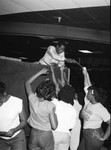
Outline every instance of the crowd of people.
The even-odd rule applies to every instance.
[[[84,90],[85,94],[83,107],[79,102],[78,98],[78,94],[75,88],[69,82],[65,82],[66,78],[64,76],[65,61],[72,63],[72,60],[65,58],[64,49],[65,51],[65,45],[62,43],[58,43],[57,47],[50,46],[44,56],[39,62],[41,66],[37,72],[28,79],[25,84],[26,92],[29,103],[29,110],[30,112],[27,120],[23,105],[23,100],[17,97],[15,97],[6,93],[6,85],[1,80],[0,85],[0,150],[70,150],[78,150],[82,140],[84,140],[84,150],[101,150],[102,146],[106,140],[110,137],[111,131],[110,133],[111,121],[110,114],[104,105],[105,100],[107,99],[106,92],[103,88],[99,88],[92,85],[87,69],[84,66],[82,69],[82,73],[84,77]],[[37,86],[35,91],[33,91],[32,85],[36,79],[43,75],[47,75],[51,70],[52,79],[46,78]],[[29,124],[30,128],[29,140],[27,142],[24,131],[24,128],[27,123]],[[61,74],[61,80],[59,81],[56,77],[54,70],[55,67],[59,67]],[[103,133],[102,126],[103,121],[107,123],[107,128]],[[81,131],[83,135],[81,140]]]

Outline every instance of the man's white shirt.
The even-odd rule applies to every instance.
[[[70,104],[66,103],[62,101],[58,101],[55,97],[52,102],[56,105],[56,112],[58,120],[58,126],[56,130],[54,131],[61,131],[59,132],[69,133],[70,135],[69,129],[72,129],[74,127],[76,119],[76,115],[77,115],[75,108]]]
[[[43,65],[47,65],[58,64],[59,68],[60,67],[64,65],[65,56],[64,52],[63,52],[59,54],[57,54],[56,49],[54,46],[49,46],[44,56],[43,55],[43,59],[42,57],[39,62]],[[51,54],[52,55],[49,54],[50,52]]]

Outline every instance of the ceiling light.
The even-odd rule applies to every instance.
[[[86,50],[78,50],[79,52],[86,53],[94,53],[92,51]]]

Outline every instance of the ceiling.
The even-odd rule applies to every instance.
[[[101,65],[102,64],[109,65],[110,59],[110,0],[0,0],[0,39],[1,43],[0,48],[0,56],[6,56],[20,59],[31,62],[38,61],[44,54],[47,48],[51,44],[56,44],[57,41],[61,39],[65,40],[67,45],[66,52],[67,57],[75,58],[78,62],[81,58],[81,63],[92,64],[97,64]],[[88,50],[93,51],[93,54],[84,54],[79,52],[80,49],[84,49]]]

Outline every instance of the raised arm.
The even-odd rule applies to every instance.
[[[80,115],[81,118],[85,118],[87,120],[89,117],[88,113],[91,113],[90,111],[88,113],[85,111],[87,107],[87,105],[89,104],[89,100],[88,101],[86,96],[87,96],[87,92],[89,91],[86,88],[87,88],[93,84],[91,84],[90,78],[88,73],[86,67],[83,67],[83,70],[82,71],[84,76],[84,91],[85,91],[85,93],[86,94],[84,98],[84,105],[81,112]],[[85,88],[85,87],[87,87]]]
[[[92,85],[90,79],[89,75],[87,71],[86,67],[83,67],[83,71],[82,69],[84,77],[84,87],[91,86]]]
[[[40,76],[40,75],[45,74],[48,72],[48,69],[44,68],[32,76],[27,80],[25,85],[26,87],[26,91],[28,95],[32,94],[33,93],[31,84],[34,80]]]

